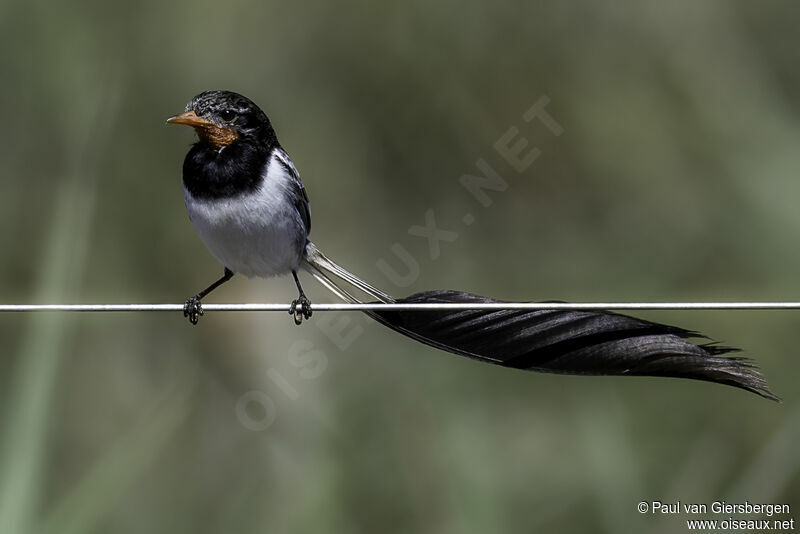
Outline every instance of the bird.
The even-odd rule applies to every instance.
[[[298,273],[304,270],[340,299],[352,303],[363,303],[353,290],[358,290],[378,303],[422,304],[437,303],[500,303],[504,301],[456,290],[431,290],[396,299],[328,258],[309,238],[311,227],[310,201],[296,166],[279,142],[269,118],[251,99],[232,91],[212,90],[195,95],[180,113],[168,118],[167,123],[193,127],[198,137],[183,161],[182,178],[184,198],[190,221],[208,250],[223,266],[223,276],[185,302],[183,314],[195,326],[203,314],[202,299],[236,275],[265,278],[292,275],[299,295],[290,303],[289,312],[298,326],[312,317],[313,308],[302,287]],[[740,350],[713,342],[698,332],[607,311],[585,310],[455,309],[393,310],[368,309],[363,312],[388,328],[429,346],[480,361],[511,368],[563,374],[592,375],[655,376],[702,380],[736,387],[778,402],[751,359],[732,355]]]

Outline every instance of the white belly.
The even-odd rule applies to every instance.
[[[185,199],[190,219],[203,242],[212,254],[226,267],[234,272],[250,277],[256,276],[265,278],[289,273],[298,267],[306,243],[306,234],[300,217],[295,207],[286,197],[287,192],[282,183],[265,180],[259,191],[237,198],[208,200],[196,199],[185,190]]]

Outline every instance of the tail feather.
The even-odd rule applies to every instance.
[[[714,343],[694,344],[688,338],[705,337],[696,332],[610,312],[575,310],[443,310],[383,311],[366,310],[366,314],[393,330],[433,347],[478,360],[512,368],[564,374],[653,376],[685,378],[714,382],[741,388],[771,400],[779,400],[771,391],[750,359],[727,355],[739,350]],[[339,297],[349,302],[360,302],[354,296],[331,279],[328,275],[336,276],[381,302],[414,303],[490,303],[502,301],[458,291],[434,290],[396,299],[368,284],[331,261],[310,244],[313,250],[306,258],[308,271]]]
[[[393,298],[379,289],[369,284],[337,264],[328,258],[312,243],[308,242],[306,246],[305,256],[304,261],[307,269],[309,265],[319,271],[325,272],[336,276],[381,302],[394,302]]]

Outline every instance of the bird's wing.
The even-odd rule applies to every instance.
[[[275,154],[277,159],[284,168],[291,179],[289,184],[296,209],[300,215],[305,227],[307,236],[311,231],[311,216],[309,199],[297,169],[288,155],[282,148],[275,148]]]

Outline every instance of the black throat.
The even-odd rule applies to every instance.
[[[193,197],[199,199],[213,199],[234,198],[257,190],[262,183],[265,167],[273,151],[274,143],[262,143],[245,138],[240,139],[221,149],[201,141],[195,144],[185,158],[183,166],[183,184]]]

